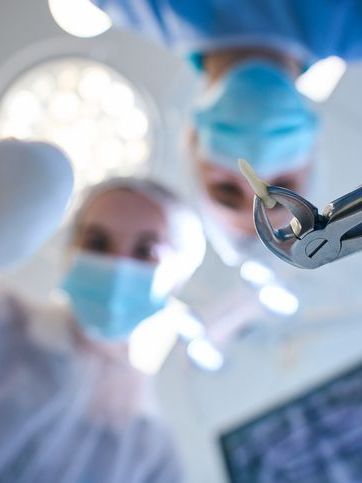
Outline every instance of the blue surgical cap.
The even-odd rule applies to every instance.
[[[244,61],[231,69],[226,76],[208,91],[194,109],[193,118],[202,154],[210,161],[237,171],[237,158],[244,158],[251,164],[260,176],[269,177],[300,168],[308,163],[318,133],[318,122],[315,114],[308,105],[306,100],[297,91],[293,80],[284,70],[272,62],[260,60]]]

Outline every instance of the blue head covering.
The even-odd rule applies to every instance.
[[[211,161],[231,169],[237,170],[237,158],[244,158],[252,165],[259,175],[269,177],[287,171],[292,171],[307,164],[310,153],[315,143],[318,127],[316,115],[308,106],[306,101],[296,90],[293,79],[274,63],[260,60],[243,62],[235,67],[212,89],[205,96],[194,110],[193,117],[202,153]]]

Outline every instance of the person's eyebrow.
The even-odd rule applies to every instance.
[[[96,234],[105,232],[105,228],[100,225],[94,224],[80,224],[78,228],[79,232],[88,234],[89,233],[96,233]]]

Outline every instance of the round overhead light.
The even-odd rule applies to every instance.
[[[0,100],[0,138],[9,137],[41,139],[55,143],[65,150],[73,162],[77,189],[111,176],[143,174],[147,171],[149,158],[153,143],[149,112],[145,100],[129,81],[107,65],[81,58],[66,58],[49,61],[38,65],[16,79]]]
[[[48,0],[50,11],[55,21],[63,30],[72,35],[79,37],[85,38],[97,36],[106,31],[110,28],[112,24],[110,18],[101,10],[88,0]]]

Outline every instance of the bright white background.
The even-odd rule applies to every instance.
[[[187,470],[187,483],[219,483],[226,482],[217,442],[217,434],[318,381],[360,359],[362,344],[360,281],[362,254],[316,272],[293,272],[294,284],[302,305],[301,315],[294,320],[284,321],[287,331],[264,329],[243,338],[236,338],[227,349],[225,369],[216,374],[208,374],[190,366],[180,345],[174,350],[157,379],[157,384],[166,416],[175,432]],[[187,176],[187,163],[181,154],[180,137],[191,94],[197,87],[196,79],[188,67],[161,47],[153,46],[129,33],[110,31],[93,40],[80,40],[63,33],[50,16],[46,0],[2,0],[0,22],[0,95],[13,78],[36,63],[58,55],[81,54],[107,63],[116,68],[150,96],[158,114],[158,147],[151,169],[153,175],[192,198],[192,184]],[[317,181],[313,201],[322,205],[361,183],[362,120],[360,88],[362,80],[362,66],[349,69],[336,91],[326,104],[318,107],[326,120],[318,160]],[[205,264],[182,294],[185,300],[211,320],[223,304],[231,300],[235,311],[241,312],[247,296],[236,271],[224,267],[210,249]],[[43,301],[49,289],[55,284],[62,265],[60,246],[65,233],[61,233],[32,261],[20,271],[5,277],[5,283]]]

